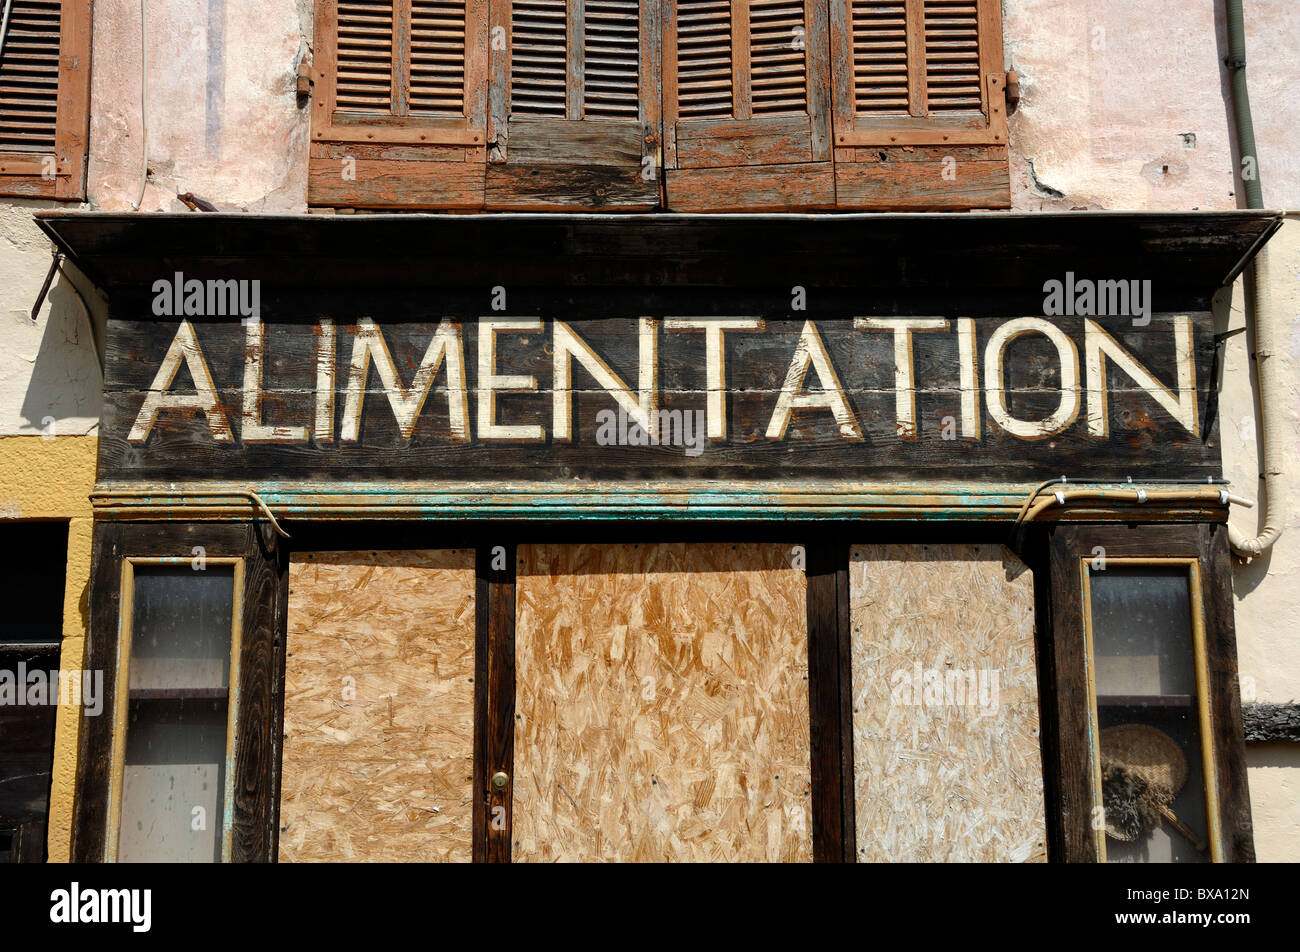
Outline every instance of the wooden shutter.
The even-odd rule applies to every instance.
[[[372,207],[480,208],[483,203],[487,132],[488,0],[325,0],[317,5],[312,145],[309,204]]]
[[[67,199],[83,199],[88,131],[90,31],[90,5],[88,0],[13,0],[8,33],[0,60],[0,194]]]
[[[999,0],[830,0],[830,35],[833,84],[837,203],[848,208],[963,208],[1009,206],[1005,88]]]
[[[824,0],[680,0],[669,5],[665,34],[666,184],[669,206],[677,210],[772,209],[831,207],[835,203],[830,151],[826,8]]]
[[[506,41],[493,49],[487,206],[499,209],[651,209],[660,204],[660,16],[663,0],[493,0],[492,23],[509,23]]]

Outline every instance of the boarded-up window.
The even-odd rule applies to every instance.
[[[676,210],[749,210],[834,207],[834,184],[830,158],[826,6],[816,0],[683,0],[671,5],[665,37],[666,186],[669,206]]]
[[[89,0],[12,0],[8,7],[8,29],[0,56],[0,195],[74,199],[84,199],[88,124],[91,13]]]
[[[847,208],[896,208],[901,205],[936,209],[1009,206],[1005,85],[999,0],[831,0],[831,57],[834,88],[834,133],[837,204]]]
[[[852,685],[852,738],[857,858],[863,862],[930,861],[1046,861],[1045,815],[1039,731],[1033,583],[1029,570],[1005,548],[986,545],[865,545],[852,548],[849,570]]]
[[[279,849],[280,861],[470,861],[471,849],[475,635],[475,575],[472,549],[301,553],[290,559]]]
[[[812,857],[807,619],[804,575],[790,564],[788,545],[699,545],[664,543],[633,545],[531,545],[520,547],[517,589],[512,857],[516,861],[572,860],[809,861]]]

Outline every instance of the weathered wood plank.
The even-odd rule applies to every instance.
[[[694,169],[810,162],[814,160],[810,121],[807,116],[770,117],[762,121],[742,120],[684,120],[676,122],[677,138],[677,169]]]
[[[509,165],[599,166],[608,165],[635,168],[639,175],[643,148],[641,124],[635,121],[569,121],[513,118],[509,122],[511,148],[508,160]],[[550,174],[559,176],[559,170],[553,169]]]
[[[717,169],[668,169],[666,173],[667,202],[670,210],[683,212],[807,210],[835,207],[835,184],[832,164],[827,162]],[[681,145],[679,141],[678,150],[680,162]]]
[[[309,162],[308,201],[311,205],[366,208],[436,208],[470,210],[482,208],[484,200],[485,168],[482,164],[462,162],[417,162],[357,159],[354,167],[346,168],[337,160],[313,159]]]
[[[974,208],[1010,208],[1009,170],[1006,160],[965,161],[946,164],[941,155],[936,163],[914,161],[837,164],[835,168],[836,201],[839,207],[847,209],[909,209],[921,207],[933,210],[960,210]]]
[[[491,210],[593,210],[598,209],[651,210],[659,205],[658,183],[653,177],[648,181],[642,177],[639,156],[635,165],[540,164],[526,165],[513,163],[514,148],[510,163],[488,165],[486,186],[486,205]]]

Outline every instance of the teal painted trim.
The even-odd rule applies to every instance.
[[[321,485],[264,483],[248,485],[190,483],[162,486],[100,485],[92,496],[97,515],[104,518],[246,519],[254,517],[254,505],[245,497],[248,489],[256,490],[279,519],[336,520],[420,519],[425,520],[581,520],[660,521],[725,520],[748,521],[884,519],[933,521],[1012,520],[1038,484],[860,484],[802,483],[753,487],[713,484],[695,486],[606,484],[561,487],[552,482],[533,485],[442,485],[355,483]],[[1109,513],[1175,515],[1197,521],[1223,521],[1227,510],[1211,502],[1145,506],[1123,503],[1079,503],[1073,512],[1103,518]],[[1117,482],[1088,488],[1125,490],[1188,489],[1186,484]]]

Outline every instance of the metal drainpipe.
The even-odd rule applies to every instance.
[[[1260,464],[1265,502],[1263,509],[1263,528],[1257,536],[1250,538],[1230,524],[1228,540],[1234,553],[1243,558],[1255,558],[1268,551],[1281,535],[1284,523],[1280,441],[1273,415],[1278,387],[1275,351],[1275,325],[1269,281],[1268,246],[1259,251],[1252,264],[1252,292],[1249,310],[1253,329],[1258,393],[1257,433],[1261,454]],[[1242,182],[1249,208],[1263,208],[1259,166],[1247,85],[1245,35],[1242,0],[1225,0],[1229,49],[1228,61],[1233,107],[1233,117],[1243,169]]]

